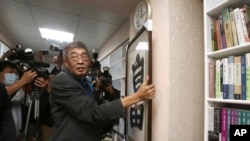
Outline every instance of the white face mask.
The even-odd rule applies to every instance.
[[[10,85],[16,82],[19,78],[19,76],[17,74],[13,73],[7,73],[3,74],[5,75],[5,80],[3,80],[3,83],[6,85]]]

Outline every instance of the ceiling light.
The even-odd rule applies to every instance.
[[[73,40],[74,34],[66,32],[54,30],[45,28],[39,28],[42,38],[44,38],[48,40],[53,40],[61,42],[72,42]]]

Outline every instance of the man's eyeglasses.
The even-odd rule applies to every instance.
[[[80,57],[81,59],[81,60],[85,61],[89,59],[89,56],[86,54],[79,55],[77,54],[73,54],[68,57],[71,61],[79,61]]]

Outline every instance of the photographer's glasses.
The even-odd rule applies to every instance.
[[[80,57],[82,61],[85,61],[89,59],[89,56],[86,54],[80,54],[82,55],[76,54],[71,54],[69,57],[70,60],[73,61],[79,61]]]

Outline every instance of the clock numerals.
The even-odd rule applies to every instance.
[[[134,17],[134,27],[136,31],[138,31],[142,28],[144,23],[145,23],[148,18],[149,14],[149,3],[148,5],[145,1],[141,1],[143,2],[140,2],[136,8],[135,14]]]

